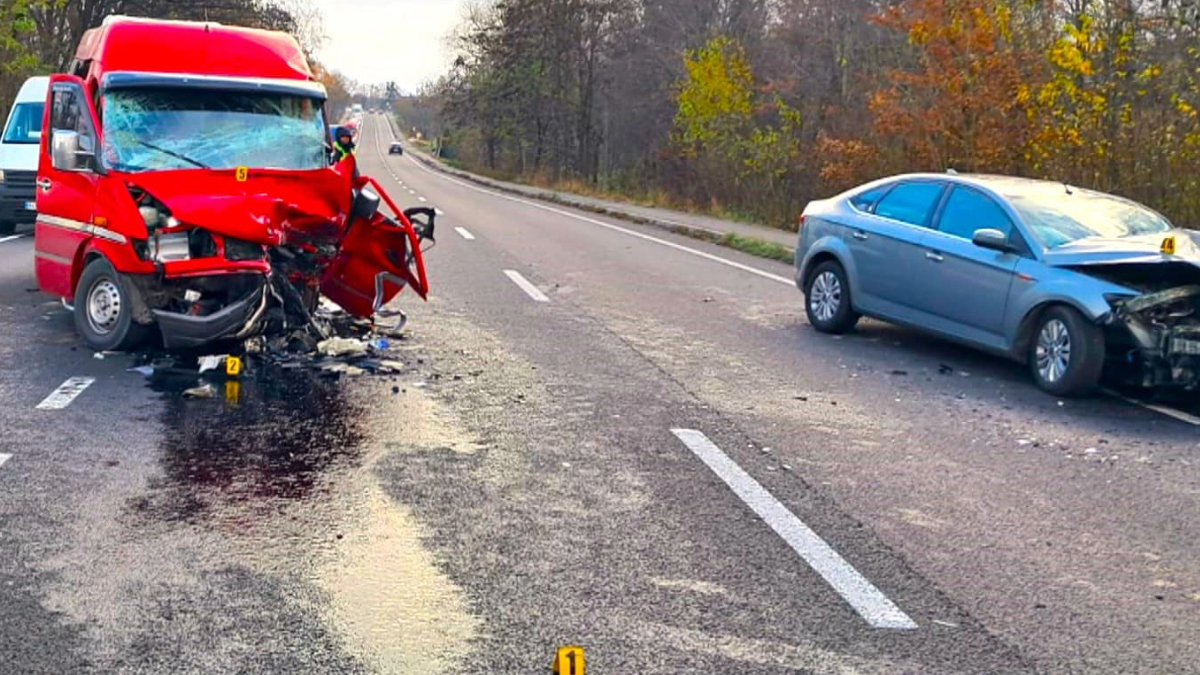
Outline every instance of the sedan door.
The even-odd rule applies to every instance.
[[[960,185],[953,188],[937,218],[937,226],[923,242],[922,265],[917,275],[917,286],[921,289],[915,300],[919,309],[935,317],[933,328],[989,347],[1004,348],[1003,331],[1006,305],[1020,255],[981,247],[973,243],[974,232],[981,229],[993,229],[1004,233],[1011,240],[1021,235],[1016,232],[1012,220],[999,203],[979,190]]]
[[[859,279],[856,304],[865,311],[901,321],[911,320],[912,280],[921,259],[921,244],[927,235],[935,207],[940,200],[946,186],[943,182],[934,180],[912,180],[896,184],[866,213],[861,213],[851,222],[847,242],[855,261]]]

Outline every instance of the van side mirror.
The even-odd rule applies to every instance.
[[[975,245],[987,249],[994,250],[1005,253],[1010,253],[1016,250],[1009,241],[1008,236],[998,229],[990,229],[975,230],[972,241]]]
[[[62,171],[79,172],[92,170],[95,163],[94,139],[69,130],[53,130],[51,136],[51,157],[54,168]]]

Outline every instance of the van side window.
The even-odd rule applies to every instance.
[[[78,163],[71,167],[55,167],[70,170],[94,170],[94,158],[96,134],[92,123],[85,93],[79,85],[72,83],[62,83],[54,85],[51,101],[51,110],[50,121],[52,146],[55,132],[73,132],[78,134],[78,147],[70,149],[72,153],[78,155]]]
[[[51,123],[53,130],[60,130],[73,131],[82,135],[90,136],[94,135],[84,93],[77,85],[56,85],[53,97]]]

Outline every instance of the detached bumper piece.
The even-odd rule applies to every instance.
[[[197,316],[155,309],[153,313],[162,334],[164,347],[168,349],[191,349],[219,340],[245,337],[262,314],[265,307],[264,299],[265,285],[261,285],[258,289],[241,299],[209,315]]]

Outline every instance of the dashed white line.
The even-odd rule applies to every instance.
[[[702,432],[675,428],[672,432],[681,441],[715,473],[764,521],[778,534],[872,627],[894,629],[915,629],[918,625],[831,547],[706,437]]]
[[[0,454],[0,466],[3,466],[8,460],[12,458],[12,454]]]
[[[455,227],[455,231],[464,239],[470,241],[476,239],[474,235],[463,227]]]
[[[3,243],[25,237],[27,235],[21,234],[12,235],[0,237],[0,243]]]
[[[696,256],[777,282],[792,286],[796,283],[793,279],[761,270],[752,266],[730,260],[702,251],[656,237],[587,217],[525,199],[482,188],[443,174],[425,166],[418,161],[406,155],[410,161],[423,171],[441,179],[471,190],[498,198],[522,204],[541,210],[595,225]]]
[[[418,198],[419,202],[427,202],[427,200],[425,197],[419,196]]]
[[[87,377],[72,377],[67,380],[35,407],[41,410],[62,410],[71,404],[73,400],[94,383],[95,379]]]
[[[1128,403],[1172,418],[1179,421],[1196,426],[1200,426],[1200,417],[1162,405],[1137,400],[1123,395],[1112,390],[1104,389],[1103,393]]]
[[[538,288],[522,276],[519,272],[512,270],[505,270],[504,274],[510,278],[513,282],[535,301],[540,302],[549,302],[549,298]]]
[[[436,215],[441,216],[442,216],[446,215],[444,211],[443,210],[439,208],[434,208]]]

